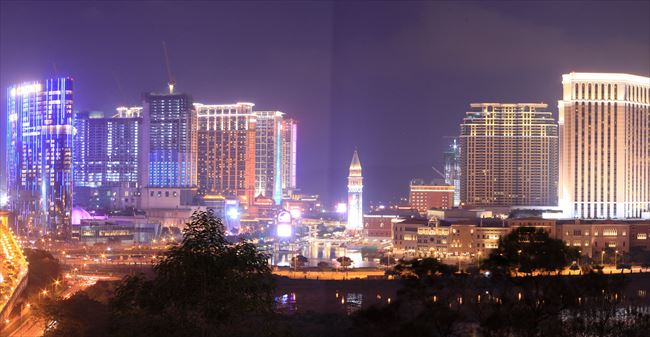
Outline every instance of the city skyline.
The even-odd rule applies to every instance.
[[[475,101],[544,101],[557,117],[556,101],[561,97],[561,75],[573,71],[619,72],[647,76],[650,66],[648,22],[639,17],[648,11],[648,3],[594,4],[587,7],[579,3],[543,6],[533,3],[527,5],[418,3],[365,5],[361,3],[316,3],[290,7],[238,4],[198,4],[188,9],[191,13],[177,16],[173,24],[163,22],[172,15],[167,5],[130,4],[124,8],[109,4],[29,5],[20,9],[9,3],[1,3],[0,84],[4,87],[27,80],[49,77],[53,73],[73,75],[80,89],[75,96],[75,110],[113,111],[115,106],[137,104],[142,92],[165,91],[167,79],[161,41],[166,40],[178,91],[191,93],[197,102],[255,101],[259,106],[285,111],[301,123],[298,150],[298,184],[304,192],[320,194],[329,202],[345,199],[346,156],[356,145],[364,157],[367,201],[389,200],[395,193],[405,197],[411,177],[432,177],[431,166],[443,167],[444,136],[455,136],[467,103]],[[33,34],[50,19],[25,27],[16,20],[27,12],[48,11],[54,17],[78,17],[57,27],[74,41],[87,41],[88,49],[77,56],[58,45],[49,46],[48,37]],[[195,29],[188,25],[189,16],[218,11],[224,20],[202,21]],[[100,33],[104,24],[118,19],[125,24],[114,29],[110,38],[101,42],[90,37]],[[251,18],[247,28],[235,24],[226,16],[246,12]],[[490,46],[481,57],[470,56],[468,46]],[[390,34],[374,34],[391,14]],[[545,55],[532,67],[526,67],[525,55]],[[468,39],[461,44],[438,34],[437,30],[448,30],[451,36]],[[137,24],[143,20],[158,19],[154,30]],[[578,25],[568,20],[577,16],[591,18]],[[469,23],[463,29],[452,26],[454,19]],[[497,22],[490,31],[480,32],[480,26]],[[221,53],[220,45],[244,52]],[[173,29],[179,24],[187,34],[178,34]],[[203,57],[187,51],[200,47]],[[276,22],[286,22],[271,28],[269,15]],[[607,29],[596,24],[607,18]],[[363,63],[360,55],[374,55]],[[218,75],[230,81],[212,81]],[[386,153],[392,156],[390,163],[383,160]],[[550,51],[564,50],[557,58]],[[42,43],[20,44],[27,39]],[[535,36],[537,43],[530,42],[526,37]],[[207,37],[206,32],[223,32]],[[434,54],[430,45],[439,45]],[[508,53],[524,53],[516,58]],[[81,24],[87,29],[74,30]]]
[[[0,336],[186,337],[191,336],[266,336],[387,337],[419,335],[488,336],[646,336],[650,325],[650,0],[485,1],[427,0],[258,0],[34,1],[0,0]]]

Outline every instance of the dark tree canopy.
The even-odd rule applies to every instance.
[[[170,248],[154,267],[155,277],[149,280],[141,276],[127,277],[118,288],[112,306],[116,334],[120,336],[182,336],[263,335],[270,330],[264,328],[264,317],[273,312],[273,282],[266,256],[258,251],[253,244],[245,242],[230,243],[226,240],[224,226],[220,219],[216,219],[211,211],[195,213],[183,232],[183,239],[180,245]],[[256,324],[246,324],[254,319]]]
[[[291,259],[291,266],[293,267],[300,268],[304,266],[309,262],[308,258],[304,256],[299,254],[300,255],[293,256]]]
[[[578,250],[572,247],[568,247],[562,240],[551,238],[547,232],[542,229],[538,229],[531,227],[521,227],[515,229],[509,234],[500,239],[498,248],[491,252],[490,256],[484,261],[483,268],[496,272],[507,273],[520,272],[518,273],[530,274],[537,272],[547,273],[560,271],[579,258],[580,254]]]
[[[422,280],[438,276],[447,275],[452,273],[452,267],[443,263],[439,260],[434,258],[422,258],[424,259],[401,260],[391,269],[386,272],[387,275],[403,278],[417,278]]]
[[[341,267],[345,268],[350,267],[353,263],[352,259],[346,256],[341,256],[340,258],[339,256],[336,260],[341,266]]]

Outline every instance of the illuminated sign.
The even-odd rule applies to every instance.
[[[15,88],[10,89],[10,94],[12,97],[17,96],[33,93],[40,92],[42,91],[42,87],[40,83],[35,83],[33,84],[28,84]]]

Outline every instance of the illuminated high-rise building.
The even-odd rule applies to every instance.
[[[297,185],[296,181],[297,161],[297,120],[288,118],[290,119],[283,119],[280,130],[281,134],[280,138],[281,142],[281,186],[283,194],[287,195],[292,190],[296,189]]]
[[[49,234],[62,237],[69,234],[72,203],[73,179],[73,138],[75,130],[73,124],[73,80],[69,78],[56,78],[10,86],[7,95],[7,147],[6,156],[7,170],[6,175],[10,206],[17,216],[24,229],[44,235]]]
[[[255,138],[255,197],[260,196],[268,197],[273,199],[276,205],[280,204],[282,199],[282,179],[281,175],[282,153],[282,125],[283,113],[279,111],[255,111],[254,114],[256,121]]]
[[[471,105],[471,111],[467,112],[462,124],[460,140],[461,150],[461,204],[466,207],[471,206],[505,207],[512,206],[551,206],[557,204],[558,146],[558,127],[551,112],[547,111],[547,104],[531,103],[504,104],[500,103],[479,103]]]
[[[362,167],[356,150],[355,149],[349,169],[348,184],[348,204],[347,208],[348,218],[346,229],[350,231],[359,231],[363,229],[363,207],[362,198],[363,186]]]
[[[461,164],[460,148],[456,138],[454,138],[447,149],[444,153],[444,179],[446,184],[454,187],[453,207],[458,207],[460,204]]]
[[[142,126],[141,107],[118,107],[116,113],[107,118],[102,112],[80,112],[75,114],[74,160],[75,206],[80,206],[86,208],[114,208],[136,203],[134,198],[138,192],[140,172],[141,152],[140,146]]]
[[[192,188],[197,186],[197,115],[192,103],[192,97],[187,94],[167,94],[149,93],[144,95],[144,103],[142,113],[142,129],[143,134],[141,147],[143,151],[140,180],[142,186],[156,188],[160,187],[175,188]]]
[[[140,134],[142,126],[141,107],[118,107],[117,112],[110,117],[105,117],[103,113],[97,112],[81,112],[76,114],[74,123],[76,129],[74,159],[75,187],[112,187],[126,184],[132,187],[137,187],[139,176]]]
[[[198,115],[198,146],[200,155],[198,172],[199,190],[203,194],[218,194],[238,197],[246,205],[251,205],[254,199],[256,169],[256,117],[252,110],[254,103],[242,103],[219,105],[205,105],[196,103],[195,107]]]
[[[572,73],[563,75],[563,98],[559,103],[560,149],[560,166],[559,203],[565,215],[570,217],[591,219],[600,218],[638,218],[646,216],[650,210],[650,78],[625,74],[597,73]]]

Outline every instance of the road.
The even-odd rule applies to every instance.
[[[12,323],[18,325],[13,332],[9,333],[7,337],[39,337],[43,335],[46,327],[46,322],[32,314],[30,311],[26,311],[22,317],[16,319],[17,322]],[[58,295],[62,298],[67,299],[71,297],[76,293],[85,289],[93,285],[100,280],[115,280],[119,278],[115,277],[111,277],[88,274],[80,274],[82,275],[71,276],[67,278],[69,286]]]

